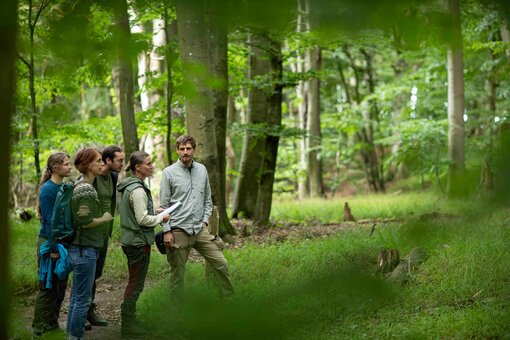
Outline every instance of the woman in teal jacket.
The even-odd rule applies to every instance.
[[[120,183],[117,188],[122,194],[119,208],[120,212],[121,232],[120,243],[127,258],[129,275],[128,283],[125,290],[123,302],[121,308],[122,324],[121,331],[123,335],[139,335],[145,333],[136,318],[136,303],[144,287],[145,278],[149,267],[151,246],[154,242],[154,227],[161,223],[169,220],[169,214],[160,216],[154,214],[154,208],[151,193],[144,180],[152,175],[154,169],[150,155],[142,151],[136,151],[131,154],[126,170],[132,172],[133,176],[127,178]]]
[[[41,245],[51,239],[52,235],[51,222],[55,200],[64,178],[70,176],[72,167],[69,155],[64,152],[58,152],[50,155],[39,184],[39,190],[38,211],[41,221],[41,227],[38,234],[37,243],[38,262],[41,260],[39,253]],[[62,302],[64,300],[67,283],[67,278],[61,280],[55,275],[50,274],[52,277],[52,288],[47,288],[45,282],[40,281],[34,308],[34,317],[32,325],[33,331],[35,337],[40,336],[46,332],[59,327],[58,320]],[[49,254],[51,261],[51,270],[53,269],[60,255],[56,248],[51,248]]]

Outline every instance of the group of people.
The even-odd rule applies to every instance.
[[[71,201],[72,219],[75,232],[72,237],[57,240],[52,237],[52,216],[57,195],[63,184],[64,178],[71,175],[71,157],[63,151],[50,155],[39,185],[39,201],[38,208],[42,223],[37,237],[37,249],[39,269],[39,288],[35,302],[33,326],[34,336],[40,336],[48,331],[59,328],[58,320],[68,281],[68,275],[62,275],[61,262],[66,258],[73,272],[71,291],[66,330],[69,339],[83,339],[86,330],[93,326],[105,326],[109,323],[98,315],[94,301],[96,289],[96,281],[102,274],[113,228],[113,218],[117,204],[117,191],[121,197],[118,205],[120,216],[120,243],[127,260],[129,277],[121,307],[121,334],[126,335],[138,335],[146,333],[136,316],[136,303],[143,289],[150,262],[151,247],[155,239],[155,227],[163,223],[163,239],[170,268],[170,294],[177,299],[183,295],[185,267],[191,248],[195,248],[205,259],[211,267],[222,297],[228,297],[234,292],[220,237],[209,233],[208,224],[213,208],[207,168],[193,159],[196,143],[193,137],[184,135],[176,140],[176,149],[179,159],[162,172],[160,206],[156,208],[145,180],[153,174],[154,168],[150,155],[143,151],[132,152],[125,170],[131,174],[118,183],[119,173],[123,168],[125,155],[118,146],[109,146],[102,150],[91,147],[80,149],[74,157],[74,165],[81,175],[74,184]],[[50,263],[51,280],[41,280],[42,263]],[[179,202],[181,206],[169,216],[165,209]]]

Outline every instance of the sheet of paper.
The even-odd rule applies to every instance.
[[[166,209],[162,212],[157,215],[158,216],[163,216],[165,214],[170,214],[170,215],[176,210],[182,206],[182,203],[180,202],[175,202],[173,205]]]

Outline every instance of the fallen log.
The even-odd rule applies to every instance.
[[[426,250],[419,247],[417,247],[412,249],[408,256],[401,260],[397,267],[389,274],[388,279],[389,281],[401,284],[408,282],[411,277],[412,272],[413,272],[427,259],[428,255]]]

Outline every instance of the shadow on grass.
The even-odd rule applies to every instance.
[[[298,284],[282,280],[280,288],[274,291],[257,290],[255,286],[253,291],[240,293],[227,300],[222,300],[209,296],[202,290],[190,290],[185,302],[177,303],[170,301],[166,287],[159,287],[149,292],[148,300],[144,307],[144,320],[151,325],[156,334],[188,339],[219,338],[255,339],[297,337],[313,336],[321,328],[326,328],[330,325],[338,326],[347,315],[360,312],[369,313],[384,305],[394,301],[395,291],[383,281],[366,274],[355,268],[346,268],[327,273],[314,278],[308,278],[304,274],[302,281]]]

